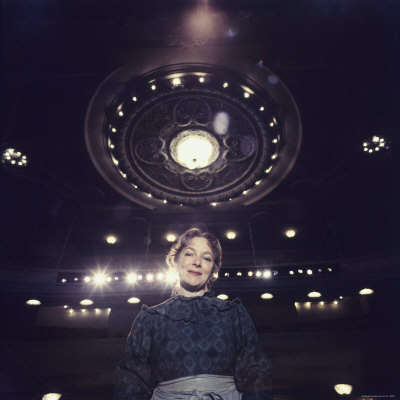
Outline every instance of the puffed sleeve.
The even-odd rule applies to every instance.
[[[116,379],[115,400],[147,400],[151,398],[154,387],[151,376],[150,352],[151,346],[151,321],[152,315],[146,311],[147,307],[144,305],[141,311],[133,322],[132,327],[127,339],[126,350],[126,357],[118,364],[116,375]]]
[[[268,358],[262,351],[259,346],[257,333],[253,321],[244,307],[241,301],[237,298],[235,310],[235,324],[237,353],[235,369],[235,380],[237,388],[243,395],[242,400],[272,400],[271,373],[271,364]]]

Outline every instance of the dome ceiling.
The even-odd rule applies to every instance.
[[[229,65],[214,57],[214,63],[184,62],[166,65],[163,59],[153,60],[153,65],[164,65],[153,69],[138,62],[118,69],[104,81],[93,96],[86,116],[86,144],[92,160],[100,173],[113,188],[129,199],[148,208],[179,206],[212,206],[225,207],[241,204],[248,205],[268,194],[283,180],[295,162],[301,144],[301,124],[298,109],[291,95],[277,76],[260,64],[253,65],[230,60]]]

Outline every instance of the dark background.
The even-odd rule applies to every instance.
[[[395,1],[342,0],[270,1],[182,1],[6,1],[2,3],[1,68],[1,153],[10,146],[27,155],[28,167],[17,168],[2,164],[0,171],[1,208],[0,253],[1,348],[0,397],[7,399],[40,399],[43,394],[52,391],[63,393],[63,399],[106,399],[112,397],[113,369],[123,353],[124,341],[130,325],[140,306],[125,303],[132,294],[151,306],[168,297],[169,289],[162,285],[144,283],[133,288],[116,282],[100,289],[83,283],[60,285],[61,276],[89,274],[97,270],[123,272],[132,268],[147,272],[162,268],[169,245],[164,236],[169,231],[180,233],[194,225],[210,230],[221,238],[224,251],[224,272],[230,272],[230,278],[221,277],[214,290],[241,297],[255,321],[262,345],[274,364],[274,386],[277,399],[339,399],[332,386],[337,383],[353,384],[353,397],[397,394],[399,387],[398,349],[399,317],[399,159],[400,53],[399,4]],[[193,209],[189,212],[149,210],[125,200],[104,181],[91,162],[84,143],[84,118],[90,99],[101,82],[118,67],[132,61],[139,52],[168,48],[195,52],[199,49],[246,49],[252,63],[261,62],[281,78],[298,104],[303,124],[303,142],[296,164],[284,181],[271,194],[251,205],[226,212],[215,209]],[[63,304],[80,309],[79,300],[91,297],[104,316],[68,319]],[[247,271],[269,266],[280,273],[269,281],[244,278]],[[385,138],[388,148],[372,154],[363,151],[363,142],[375,135]],[[307,292],[321,290],[325,306],[316,303],[306,310]],[[317,276],[289,275],[289,270],[310,267],[326,271]],[[210,15],[205,29],[196,29],[196,16],[199,10]],[[105,234],[114,233],[121,239],[113,247],[104,242]],[[27,298],[40,298],[42,304],[38,309],[26,306]],[[298,234],[290,240],[282,234],[287,227],[296,227]],[[235,242],[223,237],[228,228],[239,232]],[[266,291],[274,292],[274,299],[267,303],[258,297]],[[364,287],[374,288],[374,295],[360,296],[357,292]],[[243,270],[243,279],[231,277]],[[331,302],[344,296],[337,307]]]

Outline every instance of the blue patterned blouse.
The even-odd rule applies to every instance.
[[[127,340],[127,355],[118,365],[117,374],[116,400],[147,400],[151,398],[154,389],[158,383],[192,375],[207,374],[233,376],[238,390],[243,393],[243,400],[272,400],[270,377],[270,361],[259,349],[256,330],[250,317],[239,298],[232,301],[220,300],[207,291],[204,296],[188,297],[174,295],[169,300],[150,308],[144,305],[134,322]]]

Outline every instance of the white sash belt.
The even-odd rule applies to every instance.
[[[216,375],[203,374],[199,375],[185,377],[159,383],[153,394],[151,400],[241,400],[241,395],[236,388],[233,376],[226,376]]]

